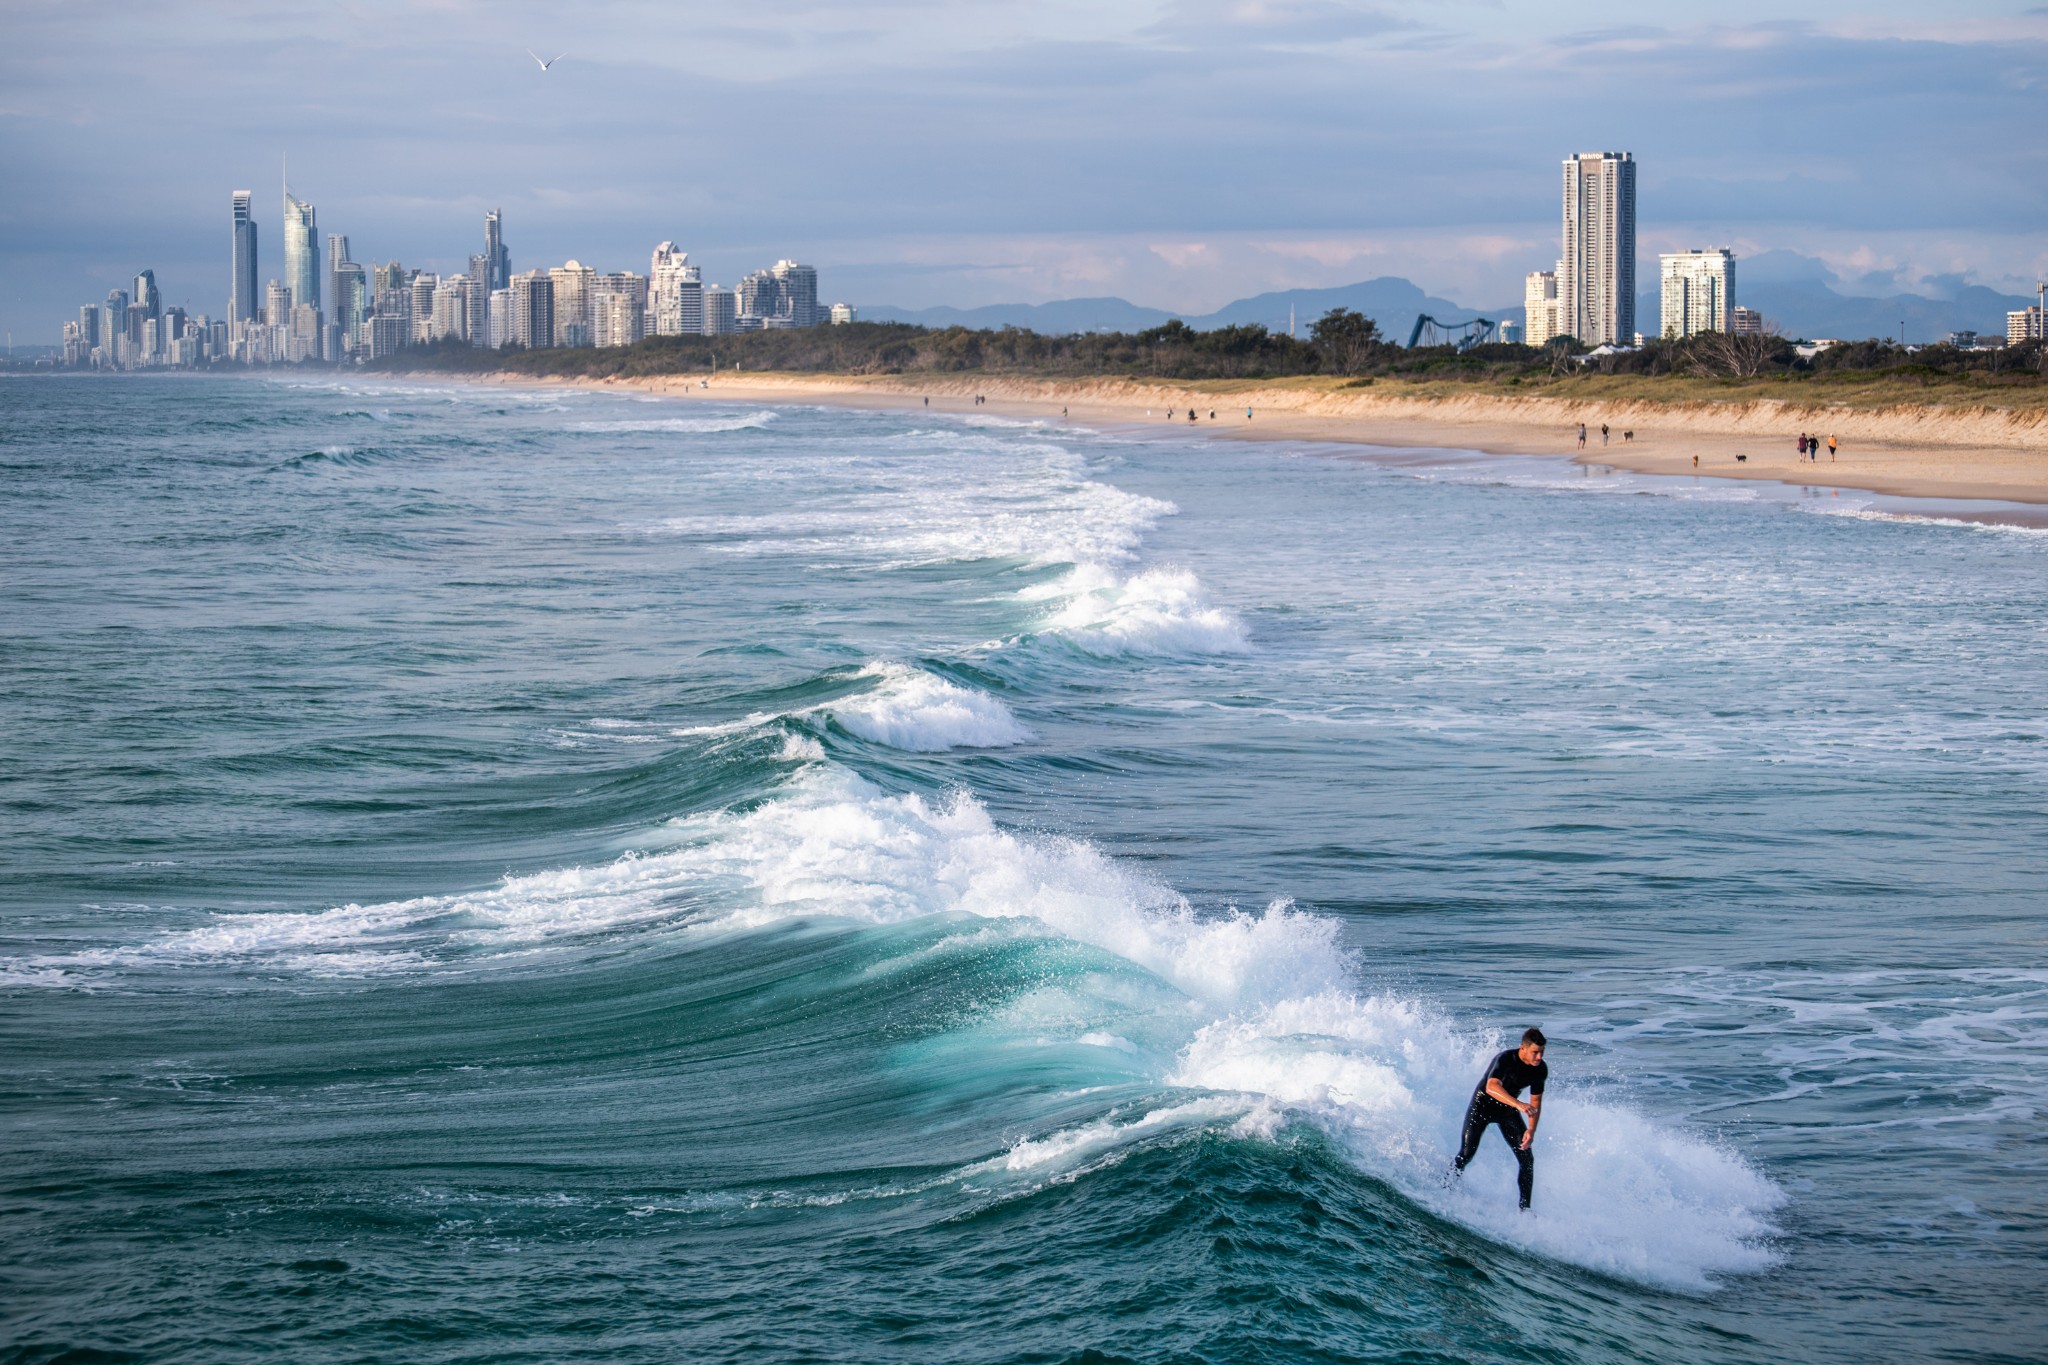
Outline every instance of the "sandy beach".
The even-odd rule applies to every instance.
[[[1596,403],[1486,393],[1447,399],[1420,398],[1351,388],[1267,384],[1183,385],[1129,381],[756,374],[569,380],[505,374],[490,380],[516,385],[562,384],[603,389],[629,388],[672,396],[889,409],[922,408],[1115,425],[1167,423],[1227,439],[1314,441],[1392,447],[1457,449],[1504,455],[1552,454],[1647,474],[1752,479],[1861,490],[1915,499],[1993,500],[2048,505],[2048,415],[1921,406],[1874,409],[1793,406],[1773,401],[1680,404]],[[1795,444],[1801,431],[1817,434],[1824,444],[1818,460],[1801,460]],[[1841,449],[1831,460],[1824,443],[1832,434]],[[1582,421],[1588,428],[1583,449],[1576,434]]]

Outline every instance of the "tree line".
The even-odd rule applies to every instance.
[[[1504,383],[1581,374],[1750,378],[1804,375],[1894,374],[1907,377],[1971,376],[2003,382],[2038,382],[2048,371],[2048,354],[2039,342],[1987,352],[1937,346],[1908,351],[1895,343],[1876,340],[1842,344],[1806,357],[1782,335],[1736,336],[1713,333],[1598,354],[1569,336],[1535,347],[1517,344],[1405,348],[1387,341],[1374,320],[1351,309],[1326,312],[1301,339],[1253,323],[1199,331],[1178,320],[1138,332],[1046,335],[1019,328],[987,330],[874,322],[705,336],[655,336],[626,347],[485,350],[454,342],[409,350],[373,364],[388,370],[505,371],[542,377],[625,378],[753,370],[864,375],[904,374],[1183,380],[1249,380],[1321,375],[1368,383],[1378,379]]]

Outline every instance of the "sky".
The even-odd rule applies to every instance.
[[[1712,245],[1819,257],[1845,293],[1935,292],[1965,282],[2028,295],[2048,264],[2048,5],[1967,0],[1719,0],[1713,7],[1599,0],[844,0],[328,1],[305,6],[230,0],[110,0],[72,5],[0,0],[0,323],[21,343],[55,342],[61,322],[148,266],[169,302],[218,316],[227,301],[230,192],[256,192],[264,279],[282,275],[280,162],[327,232],[348,234],[354,258],[457,272],[480,247],[484,210],[501,206],[515,271],[576,259],[600,269],[645,269],[654,243],[674,239],[722,285],[786,255],[818,266],[825,299],[913,308],[1108,295],[1195,314],[1253,293],[1397,275],[1476,307],[1519,302],[1522,277],[1557,257],[1559,162],[1577,150],[1630,150],[1638,162],[1639,253]],[[562,60],[544,74],[527,49]]]

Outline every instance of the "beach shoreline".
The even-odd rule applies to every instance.
[[[988,376],[932,377],[741,373],[603,378],[534,376],[508,372],[466,376],[424,371],[412,377],[536,387],[560,387],[774,404],[801,404],[877,410],[935,410],[1128,428],[1177,429],[1222,439],[1323,443],[1399,449],[1446,449],[1507,456],[1552,455],[1641,474],[1754,480],[1864,491],[1899,498],[2048,504],[2048,421],[2033,413],[1900,406],[1878,409],[1791,405],[1771,399],[1721,404],[1594,402],[1481,394],[1443,399],[1372,393],[1369,389],[1092,379],[1053,381]],[[1803,431],[1823,441],[1819,460],[1800,459],[1795,442]],[[1832,460],[1823,445],[1835,436],[1842,450]],[[1578,423],[1588,426],[1584,447],[1579,444]]]

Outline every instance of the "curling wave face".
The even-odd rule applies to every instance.
[[[1563,1088],[1544,1123],[1543,1209],[1528,1218],[1513,1214],[1508,1162],[1480,1163],[1457,1190],[1444,1190],[1445,1148],[1494,1039],[1474,1036],[1409,998],[1358,992],[1336,921],[1276,903],[1257,913],[1202,914],[1169,888],[1072,839],[1031,838],[998,828],[982,804],[963,791],[940,803],[915,794],[890,795],[836,764],[804,768],[787,793],[754,808],[678,818],[644,851],[601,865],[510,878],[491,891],[297,914],[238,914],[129,952],[38,964],[44,971],[233,960],[339,975],[435,969],[478,954],[499,958],[557,943],[589,943],[626,931],[726,933],[799,920],[897,925],[928,918],[1008,921],[1090,947],[1171,986],[1172,995],[1134,1016],[1127,994],[1062,983],[1057,1002],[1037,999],[1024,1029],[1046,1044],[1125,1048],[1158,1085],[1221,1094],[1190,1108],[1183,1101],[1024,1140],[995,1164],[1044,1174],[1080,1163],[1096,1165],[1167,1128],[1273,1135],[1284,1121],[1315,1123],[1366,1172],[1449,1218],[1561,1260],[1671,1288],[1706,1289],[1719,1274],[1765,1268],[1780,1191],[1738,1157],[1696,1137],[1662,1128],[1625,1107]]]

